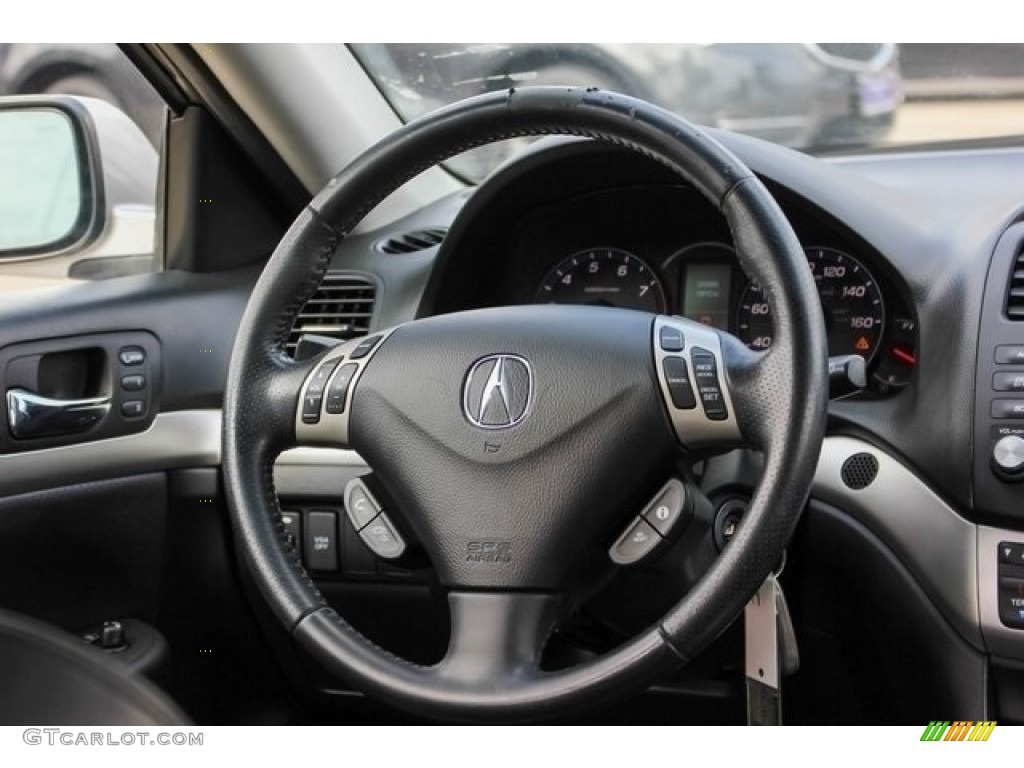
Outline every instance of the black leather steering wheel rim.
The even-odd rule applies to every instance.
[[[819,300],[799,243],[774,200],[750,170],[704,131],[665,111],[637,99],[593,89],[550,87],[493,93],[451,105],[399,129],[334,177],[295,221],[264,270],[243,316],[229,370],[224,409],[223,459],[226,490],[241,552],[265,600],[303,648],[329,669],[370,694],[412,710],[443,718],[501,720],[535,719],[599,703],[636,690],[692,657],[726,628],[780,558],[809,493],[824,432],[827,397],[827,349]],[[746,393],[747,404],[737,416],[745,438],[764,452],[764,469],[741,531],[695,587],[659,623],[611,653],[571,669],[550,673],[512,671],[488,686],[486,664],[471,683],[398,658],[371,643],[328,607],[286,540],[272,481],[272,464],[279,452],[295,443],[296,397],[313,364],[292,363],[284,354],[284,343],[298,310],[315,291],[341,239],[382,199],[411,177],[459,152],[506,138],[557,134],[581,136],[622,145],[664,164],[695,186],[728,219],[743,269],[764,288],[773,309],[776,335],[770,352],[756,356],[724,334],[733,363],[727,373],[731,385]],[[537,626],[545,622],[526,614],[546,612],[543,601],[524,601],[515,610],[495,609],[490,626],[514,645],[519,623]]]

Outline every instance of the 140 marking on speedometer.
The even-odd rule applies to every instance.
[[[858,354],[870,362],[878,348],[884,324],[884,303],[876,280],[864,266],[850,255],[836,249],[817,247],[804,250],[817,287],[825,321],[830,356]],[[738,336],[753,349],[766,349],[771,346],[774,332],[771,310],[760,286],[752,284],[742,294],[737,320]]]

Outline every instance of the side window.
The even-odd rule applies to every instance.
[[[0,177],[4,182],[0,187],[0,294],[78,281],[99,280],[160,270],[161,266],[155,245],[157,182],[166,105],[115,44],[0,44]]]

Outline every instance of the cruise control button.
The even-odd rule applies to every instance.
[[[1024,345],[998,345],[995,350],[995,360],[996,364],[1024,365]]]
[[[305,523],[305,539],[304,544],[306,565],[312,570],[327,571],[335,571],[338,567],[337,515],[331,511],[312,511],[307,513]]]
[[[1006,626],[1016,628],[1024,628],[1024,579],[1008,577],[998,577],[998,610],[1001,621]]]
[[[685,339],[683,333],[680,329],[670,326],[661,326],[659,333],[659,342],[662,349],[667,352],[678,352],[683,350],[685,345]]]
[[[346,512],[353,526],[357,531],[361,530],[381,512],[382,508],[360,479],[353,479],[347,484],[344,495]]]
[[[302,421],[307,424],[315,424],[319,422],[323,396],[316,395],[314,396],[307,396],[303,398]]]
[[[326,410],[327,414],[340,414],[344,412],[348,393],[353,377],[358,369],[358,365],[350,363],[341,367],[335,375],[328,388],[327,395]]]
[[[322,396],[328,380],[331,374],[340,361],[340,358],[322,363],[316,370],[310,379],[306,391],[306,396]]]
[[[386,513],[382,513],[362,530],[359,535],[369,548],[379,557],[383,559],[394,559],[400,557],[405,550],[405,543],[392,524]]]
[[[997,391],[1012,391],[1017,392],[1024,391],[1024,373],[1008,372],[998,372],[993,375],[993,389]]]
[[[993,418],[1002,419],[1024,419],[1024,400],[1020,399],[997,399],[992,401],[991,410],[991,414]]]
[[[633,522],[612,546],[609,552],[610,557],[613,562],[620,565],[626,565],[634,563],[642,559],[660,544],[662,540],[661,536],[641,517],[637,517]]]
[[[663,365],[665,380],[673,405],[679,409],[695,409],[696,403],[685,360],[681,357],[671,356],[663,359]]]
[[[693,366],[695,383],[705,414],[709,420],[717,421],[727,419],[728,415],[719,380],[716,359],[710,351],[696,347],[691,350],[691,361]]]
[[[360,359],[366,356],[377,344],[380,340],[382,336],[376,335],[364,338],[354,349],[349,356],[352,359]]]
[[[667,537],[669,533],[676,525],[683,514],[686,498],[684,485],[678,480],[673,478],[667,482],[640,515],[662,536]]]

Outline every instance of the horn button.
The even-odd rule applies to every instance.
[[[436,565],[442,584],[461,587],[561,588],[585,550],[606,551],[608,535],[666,473],[677,441],[662,402],[651,350],[653,315],[639,312],[590,307],[532,306],[490,309],[430,318],[397,328],[378,346],[355,382],[347,430],[349,442],[373,468]]]

